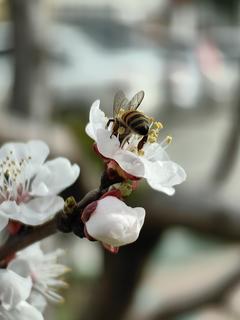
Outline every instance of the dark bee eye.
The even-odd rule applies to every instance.
[[[138,127],[137,130],[140,135],[147,135],[149,130],[149,126],[148,125],[145,125]]]

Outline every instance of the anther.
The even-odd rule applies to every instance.
[[[154,122],[154,127],[155,127],[160,130],[161,129],[163,128],[163,124],[160,122]]]

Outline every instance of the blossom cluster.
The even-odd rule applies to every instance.
[[[170,160],[166,150],[171,140],[170,136],[159,142],[159,133],[162,126],[159,122],[152,120],[148,134],[142,137],[128,129],[128,134],[124,136],[124,127],[117,128],[115,119],[108,119],[100,107],[100,102],[96,100],[91,107],[89,122],[86,127],[86,132],[94,141],[94,149],[104,162],[105,167],[103,175],[108,184],[101,182],[97,198],[90,199],[83,208],[76,206],[66,211],[66,203],[59,193],[74,183],[80,174],[80,167],[76,164],[71,164],[68,159],[61,157],[46,161],[50,149],[43,141],[33,140],[26,143],[7,143],[0,148],[0,232],[8,232],[10,238],[24,235],[25,226],[31,226],[33,231],[36,226],[40,227],[51,220],[57,219],[69,226],[62,229],[58,227],[60,231],[75,232],[72,224],[76,224],[81,234],[90,240],[97,240],[108,250],[113,253],[117,253],[120,247],[133,242],[138,238],[145,219],[145,209],[140,207],[130,207],[124,201],[137,187],[141,178],[145,179],[151,188],[169,195],[173,195],[175,191],[174,186],[183,182],[186,178],[185,171],[176,163]],[[57,258],[63,253],[60,249],[44,255],[38,242],[0,261],[0,319],[13,320],[41,320],[48,301],[55,302],[61,302],[62,298],[55,289],[67,286],[65,282],[58,278],[67,271],[66,267],[58,263]],[[115,122],[112,126],[108,126],[110,122]]]
[[[63,298],[58,294],[57,289],[66,287],[66,283],[58,277],[62,276],[62,275],[69,270],[63,265],[58,263],[56,259],[64,253],[61,249],[45,254],[42,250],[39,243],[37,243],[17,253],[15,258],[12,259],[4,269],[0,269],[0,302],[0,319],[13,320],[43,320],[43,313],[47,305],[47,301],[58,303],[63,301]]]

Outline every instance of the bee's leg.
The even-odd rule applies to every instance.
[[[109,119],[106,125],[106,128],[108,128],[110,124],[110,123],[114,122],[114,119],[110,118],[112,119]]]
[[[112,132],[110,137],[114,136],[113,135],[117,136],[118,134],[119,123],[116,121],[114,121],[114,126],[113,124]]]
[[[142,138],[138,143],[137,148],[139,152],[143,147],[146,142],[147,142],[148,136],[149,135],[146,135],[142,137]]]
[[[121,136],[120,139],[121,143],[120,146],[121,147],[122,147],[126,144],[124,143],[128,143],[131,136],[131,133],[126,134],[128,135],[122,135],[125,137],[122,138],[122,142],[121,140]]]

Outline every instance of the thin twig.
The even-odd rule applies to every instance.
[[[4,259],[18,251],[23,249],[32,244],[54,234],[58,231],[58,227],[59,217],[66,215],[62,210],[57,213],[53,219],[42,225],[35,227],[30,227],[18,234],[10,237],[8,239],[0,248],[0,261],[4,260]],[[92,190],[85,195],[82,200],[78,202],[76,207],[73,213],[73,218],[79,217],[79,219],[70,219],[76,224],[81,224],[81,220],[80,216],[81,212],[87,205],[96,200],[100,198],[107,190],[110,186],[123,180],[118,176],[113,179],[109,180],[105,172],[102,177],[101,182],[99,189]]]

